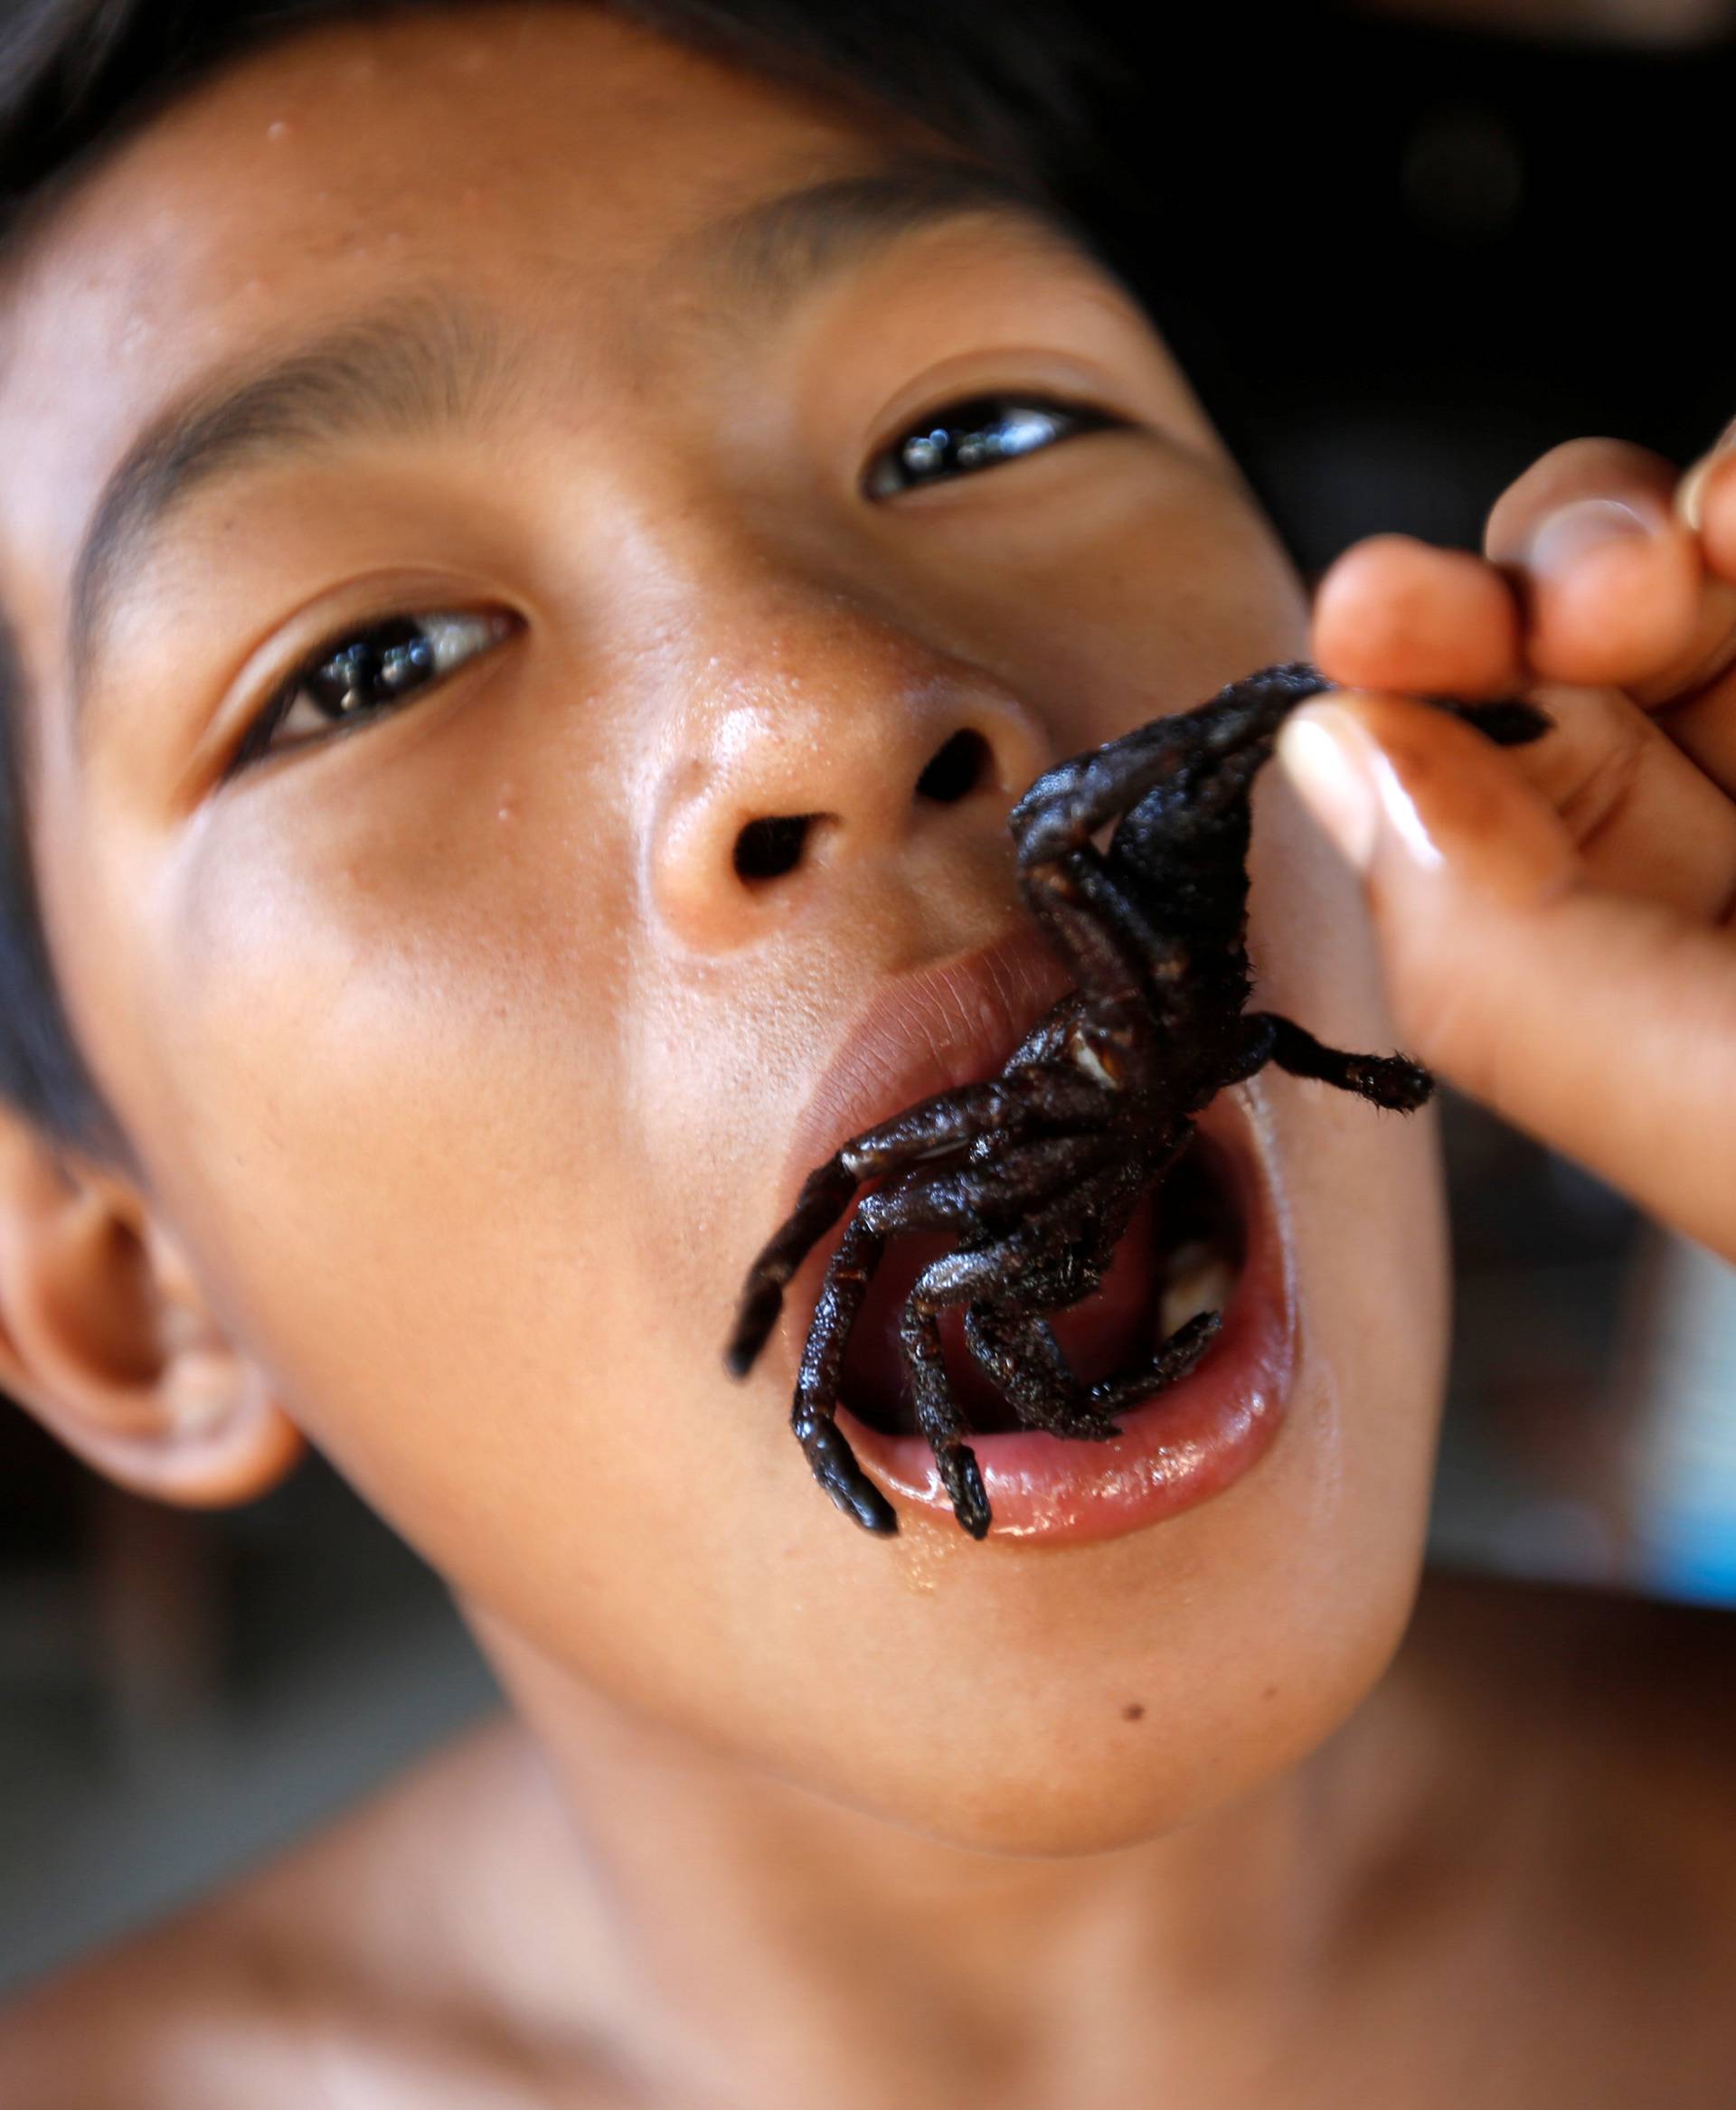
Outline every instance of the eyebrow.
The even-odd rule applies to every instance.
[[[88,742],[91,680],[108,629],[149,544],[196,493],[256,467],[371,438],[429,436],[505,405],[525,361],[508,353],[487,313],[449,290],[421,290],[335,326],[281,353],[219,369],[150,421],[104,485],[74,567],[68,642],[75,744],[81,757]],[[731,212],[679,238],[657,266],[695,272],[722,307],[771,319],[829,276],[909,234],[967,216],[986,214],[1045,235],[1096,261],[1095,244],[1061,206],[1011,174],[943,156],[907,153],[877,171],[829,177]]]

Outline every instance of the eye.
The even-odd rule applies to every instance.
[[[395,708],[403,700],[436,685],[520,626],[517,618],[503,613],[439,612],[395,615],[343,634],[320,647],[282,685],[252,722],[225,775],[232,776],[280,748],[316,745],[332,730],[374,718]],[[313,731],[311,739],[280,740],[276,736],[292,724],[300,711]]]
[[[1037,398],[980,396],[942,407],[912,428],[872,462],[863,480],[863,494],[875,499],[953,477],[1034,452],[1078,433],[1124,427],[1126,420],[1091,406]]]

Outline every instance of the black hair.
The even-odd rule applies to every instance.
[[[1066,168],[1086,153],[1093,97],[1113,67],[1105,49],[1069,10],[1031,0],[585,0],[760,75],[828,93],[869,113],[914,118],[953,145],[1058,203]],[[0,253],[42,219],[86,169],[195,82],[279,39],[322,24],[447,8],[466,0],[6,0],[0,36]],[[123,1170],[143,1185],[138,1159],[80,1051],[57,984],[33,878],[24,672],[14,637],[0,608],[0,1101],[25,1117],[57,1155]]]

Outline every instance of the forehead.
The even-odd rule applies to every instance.
[[[439,9],[384,23],[335,24],[262,50],[174,104],[117,150],[50,215],[8,273],[0,372],[0,438],[9,468],[0,496],[0,568],[34,674],[52,686],[67,669],[46,663],[80,542],[102,483],[136,435],[200,378],[261,344],[366,307],[424,263],[479,303],[534,322],[538,306],[581,313],[598,342],[682,293],[682,272],[646,270],[654,259],[681,256],[680,237],[737,205],[866,159],[877,129],[822,99],[762,81],[584,5]]]
[[[46,293],[61,313],[120,321],[121,332],[99,343],[111,354],[175,344],[175,321],[208,340],[265,297],[316,284],[339,291],[435,231],[485,258],[490,240],[509,230],[515,260],[537,250],[567,275],[590,264],[603,276],[712,199],[751,196],[768,179],[869,135],[874,121],[713,61],[588,5],[437,8],[390,20],[332,24],[260,49],[151,118],[55,210],[6,287],[9,304]]]

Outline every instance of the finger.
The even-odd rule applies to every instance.
[[[1554,721],[1547,736],[1511,752],[1511,764],[1554,808],[1594,884],[1657,902],[1698,921],[1717,919],[1736,890],[1736,805],[1652,719],[1618,689],[1543,684],[1526,692]]]
[[[1616,688],[1537,687],[1521,669],[1517,602],[1503,575],[1481,559],[1392,534],[1369,539],[1345,552],[1323,579],[1315,600],[1313,655],[1324,673],[1343,685],[1484,699],[1524,689],[1548,710],[1556,725],[1550,737],[1513,751],[1512,761],[1559,811],[1595,880],[1703,917],[1712,913],[1736,884],[1736,805]]]
[[[1736,622],[1721,636],[1711,637],[1700,664],[1682,671],[1675,692],[1687,694],[1687,701],[1666,706],[1657,716],[1668,735],[1734,798],[1736,795]],[[1703,559],[1722,600],[1736,601],[1736,454],[1728,444],[1732,436],[1728,433],[1717,450],[1692,466],[1683,478],[1675,500],[1678,515],[1700,534]]]
[[[1514,762],[1556,806],[1597,881],[1702,916],[1711,913],[1736,882],[1736,805],[1677,745],[1674,721],[1668,737],[1614,686],[1538,688],[1523,665],[1518,600],[1506,578],[1486,560],[1389,534],[1355,544],[1331,567],[1316,593],[1312,655],[1325,674],[1344,685],[1480,699],[1526,691],[1557,721],[1553,735],[1514,752]]]
[[[1610,893],[1590,882],[1561,821],[1500,753],[1456,720],[1400,698],[1363,693],[1307,707],[1286,724],[1278,749],[1291,781],[1365,877],[1404,1046],[1462,1089],[1626,1192],[1647,1210],[1736,1258],[1736,1121],[1728,1082],[1736,1063],[1736,938],[1656,905]]]
[[[1577,683],[1620,685],[1641,706],[1656,711],[1668,737],[1727,795],[1736,792],[1736,561],[1713,562],[1705,535],[1696,532],[1703,511],[1714,513],[1722,559],[1736,560],[1736,483],[1703,463],[1681,478],[1663,457],[1610,439],[1570,442],[1545,456],[1502,497],[1491,513],[1486,534],[1486,551],[1513,577],[1526,607],[1525,652],[1541,677]]]
[[[1547,453],[1508,489],[1492,510],[1485,532],[1485,554],[1511,578],[1524,607],[1524,654],[1538,678],[1580,685],[1621,685],[1646,701],[1673,697],[1724,640],[1736,635],[1736,590],[1706,574],[1694,532],[1674,509],[1678,471],[1665,458],[1626,443],[1595,438],[1570,442]]]
[[[1710,570],[1723,579],[1736,582],[1736,425],[1733,421],[1709,452],[1684,470],[1675,494],[1675,509],[1687,526],[1701,536],[1703,558]]]
[[[1525,683],[1518,605],[1508,583],[1486,562],[1466,552],[1440,549],[1408,536],[1383,533],[1354,545],[1332,564],[1316,590],[1311,655],[1323,673],[1340,684],[1480,701],[1509,696]]]

